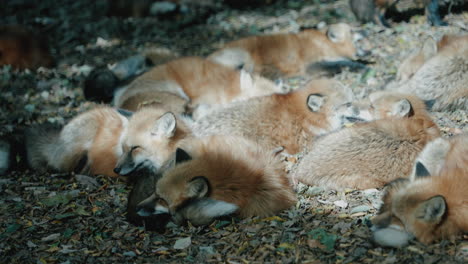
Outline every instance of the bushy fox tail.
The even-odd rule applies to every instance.
[[[82,168],[86,162],[86,152],[84,149],[74,148],[73,146],[69,146],[66,141],[61,139],[61,128],[50,124],[44,124],[30,127],[25,130],[25,136],[26,154],[28,165],[32,168],[41,171],[46,171],[47,169],[51,169],[59,171],[75,171]]]

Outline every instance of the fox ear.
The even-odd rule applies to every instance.
[[[426,60],[427,60],[432,57],[437,53],[437,44],[433,37],[428,37],[423,44],[422,49],[422,53],[425,59]]]
[[[441,138],[437,138],[426,145],[419,155],[417,159],[410,178],[412,181],[420,176],[427,175],[437,175],[443,166],[445,162],[445,158],[447,154],[450,149],[450,143],[445,139]]]
[[[401,99],[393,105],[392,110],[392,114],[393,116],[402,117],[409,117],[413,111],[412,106],[409,100],[405,99]]]
[[[446,212],[446,202],[444,197],[440,195],[436,195],[425,201],[418,207],[417,212],[417,216],[418,218],[423,220],[423,221],[432,223],[437,224],[442,220],[442,218]]]
[[[136,208],[137,213],[138,215],[143,217],[160,214],[165,214],[169,213],[168,207],[166,203],[161,199],[159,198],[154,194],[153,194],[147,198],[139,203]]]
[[[201,176],[199,176],[194,178],[188,183],[188,187],[187,194],[188,192],[188,197],[193,198],[201,198],[207,196],[209,191],[209,185],[208,181],[205,177]]]
[[[415,170],[415,178],[421,178],[429,176],[431,176],[429,171],[427,169],[421,162],[417,161],[416,163]]]
[[[316,93],[318,94],[310,94],[307,99],[307,105],[312,112],[318,112],[324,103],[325,101],[324,95]]]
[[[176,149],[175,160],[175,164],[179,164],[184,162],[192,160],[192,157],[184,150],[180,148],[178,148]]]
[[[153,127],[151,131],[151,134],[155,136],[163,136],[169,138],[171,138],[174,134],[176,130],[176,119],[174,114],[170,112],[167,112],[158,119]]]
[[[340,42],[340,40],[333,31],[334,30],[330,30],[330,28],[327,32],[327,38],[331,41],[335,43]]]

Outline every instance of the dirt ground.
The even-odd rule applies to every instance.
[[[217,221],[208,227],[180,227],[170,223],[164,234],[146,231],[141,227],[135,227],[125,220],[126,201],[129,189],[123,180],[72,174],[41,173],[25,169],[17,169],[0,178],[0,263],[182,263],[228,262],[232,263],[468,263],[468,236],[427,246],[415,241],[403,249],[382,248],[373,243],[367,224],[379,207],[381,191],[376,189],[338,192],[315,187],[301,186],[298,191],[299,202],[291,209],[273,217],[226,221]],[[0,12],[0,24],[20,23],[42,30],[42,34],[47,37],[58,64],[56,68],[33,71],[16,71],[6,67],[0,69],[0,136],[6,136],[21,140],[20,132],[25,126],[45,122],[63,124],[76,114],[92,107],[93,103],[84,101],[82,82],[93,68],[107,65],[132,55],[157,48],[164,48],[181,55],[207,55],[223,43],[243,36],[281,32],[296,32],[301,28],[347,21],[367,35],[360,45],[372,51],[370,71],[356,73],[344,72],[334,77],[352,88],[360,99],[381,88],[395,78],[397,68],[403,59],[416,50],[427,36],[439,37],[445,33],[468,33],[468,12],[447,15],[445,19],[450,26],[437,28],[428,25],[423,15],[414,16],[408,21],[393,23],[393,28],[383,28],[372,24],[359,25],[350,10],[346,0],[334,1],[315,0],[311,1],[284,0],[263,7],[240,10],[229,8],[216,1],[200,1],[204,5],[188,6],[182,13],[161,17],[129,18],[106,17],[105,1],[70,0],[62,1],[43,0],[29,6],[27,0],[3,2]],[[447,137],[456,128],[468,133],[468,113],[464,111],[431,113]],[[309,78],[305,76],[286,80],[287,86],[300,87]],[[18,154],[17,160],[20,164],[25,161]]]

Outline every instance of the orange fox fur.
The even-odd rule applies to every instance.
[[[5,65],[11,65],[16,68],[24,69],[26,68],[31,69],[35,69],[41,66],[50,67],[54,65],[54,61],[44,40],[40,37],[34,34],[25,28],[20,26],[0,26],[0,66]]]
[[[172,113],[162,109],[148,107],[134,113],[128,124],[128,128],[122,136],[122,154],[119,158],[116,165],[116,171],[122,175],[126,175],[131,173],[137,169],[147,169],[155,174],[170,158],[175,151],[180,141],[186,137],[191,136],[190,121]]]
[[[468,232],[468,194],[465,189],[468,184],[468,134],[455,136],[449,140],[440,138],[428,144],[419,157],[410,180],[400,180],[387,186],[383,199],[384,203],[378,214],[372,221],[375,226],[374,239],[383,246],[401,247],[407,244],[409,239],[413,236],[421,242],[428,244],[440,239],[446,239],[459,234]]]
[[[32,128],[27,132],[26,139],[27,153],[28,161],[32,168],[42,170],[46,167],[50,167],[55,170],[68,172],[75,171],[81,160],[86,159],[86,163],[79,173],[88,173],[92,175],[101,174],[109,176],[117,176],[113,171],[118,157],[122,154],[120,143],[121,135],[126,128],[127,122],[127,118],[118,113],[115,109],[108,107],[99,107],[83,113],[74,118],[63,127],[60,132],[43,130],[36,128]]]
[[[199,57],[185,57],[158,66],[139,77],[135,80],[127,87],[122,90],[117,92],[114,98],[114,104],[118,107],[134,111],[138,109],[142,104],[146,104],[159,103],[162,108],[168,109],[175,104],[181,104],[183,108],[189,101],[192,108],[199,104],[222,105],[235,100],[242,100],[252,97],[266,95],[281,91],[281,87],[277,87],[273,82],[258,76],[252,76],[245,72],[240,72]]]
[[[326,33],[315,30],[309,29],[296,34],[279,34],[247,37],[239,40],[228,43],[221,49],[210,55],[207,59],[235,68],[243,68],[250,72],[254,72],[263,75],[268,76],[270,70],[274,75],[278,70],[283,76],[304,75],[309,65],[315,62],[331,60],[329,61],[348,59],[354,59],[357,51],[353,43],[353,38],[350,26],[346,24],[343,23],[331,25]]]
[[[273,215],[294,205],[296,198],[285,172],[280,163],[271,152],[263,150],[254,142],[239,137],[221,136],[211,136],[206,138],[186,140],[181,146],[192,157],[185,161],[179,163],[176,156],[175,167],[165,171],[156,188],[156,194],[167,203],[169,210],[173,215],[183,214],[184,218],[199,224],[205,224],[210,221],[202,221],[196,216],[206,208],[201,207],[192,211],[196,215],[189,215],[187,209],[197,204],[199,200],[209,199],[231,205],[237,209],[236,213],[242,218],[256,216],[263,217]]]
[[[439,51],[433,56],[422,64],[419,68],[415,65],[407,68],[415,68],[413,75],[411,71],[405,72],[401,70],[399,76],[407,75],[412,77],[405,82],[389,85],[389,89],[407,93],[412,93],[425,100],[430,100],[435,101],[432,110],[436,111],[456,109],[468,109],[468,89],[465,87],[468,82],[468,36],[445,36],[439,43]]]
[[[335,81],[323,79],[310,82],[306,87],[287,94],[276,94],[233,104],[223,109],[219,109],[211,114],[200,118],[193,126],[194,135],[201,136],[221,134],[243,136],[259,143],[269,149],[276,149],[283,146],[285,152],[292,154],[299,152],[304,145],[315,136],[341,127],[341,113],[346,110],[346,104],[353,100],[352,90]]]
[[[298,180],[306,184],[323,186],[336,189],[351,188],[364,189],[380,187],[389,182],[410,172],[414,161],[419,153],[429,141],[439,136],[439,131],[436,124],[432,122],[429,116],[424,109],[417,107],[422,107],[423,103],[413,96],[383,93],[371,95],[374,117],[381,119],[367,123],[359,124],[319,137],[310,144],[308,152],[300,161],[292,174],[293,180]],[[413,108],[409,108],[403,111],[397,111],[394,113],[406,113],[411,115],[389,116],[394,106],[408,101],[412,102]]]

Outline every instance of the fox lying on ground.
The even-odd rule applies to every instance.
[[[121,135],[125,131],[128,121],[127,117],[110,107],[98,107],[81,114],[74,118],[60,130],[56,129],[48,129],[44,127],[31,127],[26,132],[26,143],[27,159],[30,166],[35,169],[43,171],[46,168],[51,168],[58,171],[70,172],[75,171],[79,173],[96,175],[101,174],[109,176],[118,176],[113,171],[118,157],[122,154],[121,143]]]
[[[408,80],[429,60],[440,52],[444,50],[448,53],[456,54],[460,50],[461,50],[468,40],[468,36],[444,35],[438,43],[432,37],[428,37],[424,42],[419,52],[403,61],[398,69],[397,76],[397,81],[403,82]]]
[[[304,145],[315,136],[322,134],[341,127],[345,121],[345,117],[350,109],[349,104],[354,98],[352,90],[336,81],[323,79],[310,82],[307,86],[287,94],[276,94],[252,99],[247,101],[235,103],[225,108],[216,110],[210,114],[199,119],[193,126],[195,136],[218,135],[233,135],[242,136],[254,141],[271,150],[282,147],[286,153],[293,154],[299,152]]]
[[[371,94],[370,99],[372,103],[371,116],[380,120],[359,124],[319,137],[308,146],[308,152],[299,162],[292,174],[292,178],[306,184],[322,186],[337,189],[351,188],[364,189],[380,187],[389,182],[410,172],[414,161],[419,153],[429,141],[439,136],[439,130],[428,114],[424,109],[424,103],[415,97],[410,95],[382,93]]]
[[[157,184],[154,195],[139,204],[139,214],[146,215],[170,212],[178,224],[188,219],[193,225],[202,225],[209,224],[215,218],[235,213],[242,218],[256,216],[263,217],[273,215],[294,205],[297,200],[280,161],[276,159],[272,152],[264,150],[254,142],[239,137],[225,136],[213,136],[209,137],[187,140],[182,143],[175,153],[175,166],[166,170]]]
[[[241,100],[257,96],[267,95],[279,92],[283,92],[282,87],[277,86],[271,81],[259,76],[252,76],[248,73],[244,71],[238,71],[199,57],[187,57],[178,59],[156,67],[137,78],[126,87],[116,91],[114,98],[114,105],[118,107],[133,111],[138,110],[141,105],[158,103],[161,108],[168,109],[176,104],[185,106],[188,102],[193,109],[199,104],[218,105],[226,104],[232,101]]]
[[[208,59],[235,69],[243,69],[274,79],[278,77],[287,76],[303,75],[307,73],[309,67],[315,63],[323,61],[350,61],[355,59],[358,54],[363,56],[363,52],[355,47],[353,43],[353,36],[350,25],[342,23],[331,25],[326,33],[321,32],[317,30],[309,29],[296,34],[282,34],[255,36],[245,38],[228,43],[224,47],[210,55]]]
[[[54,58],[50,55],[48,47],[44,39],[30,31],[24,27],[17,25],[13,26],[0,26],[0,66],[7,65],[11,65],[15,68],[26,69],[35,69],[41,66],[48,67],[54,66]]]
[[[189,120],[162,109],[148,107],[134,113],[128,124],[128,128],[123,134],[121,139],[122,153],[115,165],[114,172],[123,175],[128,175],[132,173],[136,170],[145,170],[155,174],[169,160],[176,149],[180,141],[192,135],[190,128],[191,125]]]
[[[375,241],[382,246],[399,247],[405,246],[413,237],[426,244],[442,239],[447,239],[459,234],[468,232],[468,193],[466,189],[468,182],[468,134],[454,136],[450,140],[439,138],[429,143],[421,153],[416,161],[410,179],[401,179],[393,182],[386,186],[383,198],[384,203],[378,214],[372,221]]]
[[[411,77],[405,82],[396,84],[392,84],[386,89],[407,93],[412,93],[425,100],[433,103],[432,110],[437,111],[459,109],[468,109],[468,89],[466,84],[468,83],[468,36],[446,36],[438,43],[438,52],[419,67],[408,66],[407,68],[417,69]],[[399,76],[409,76],[413,72],[400,69]]]

